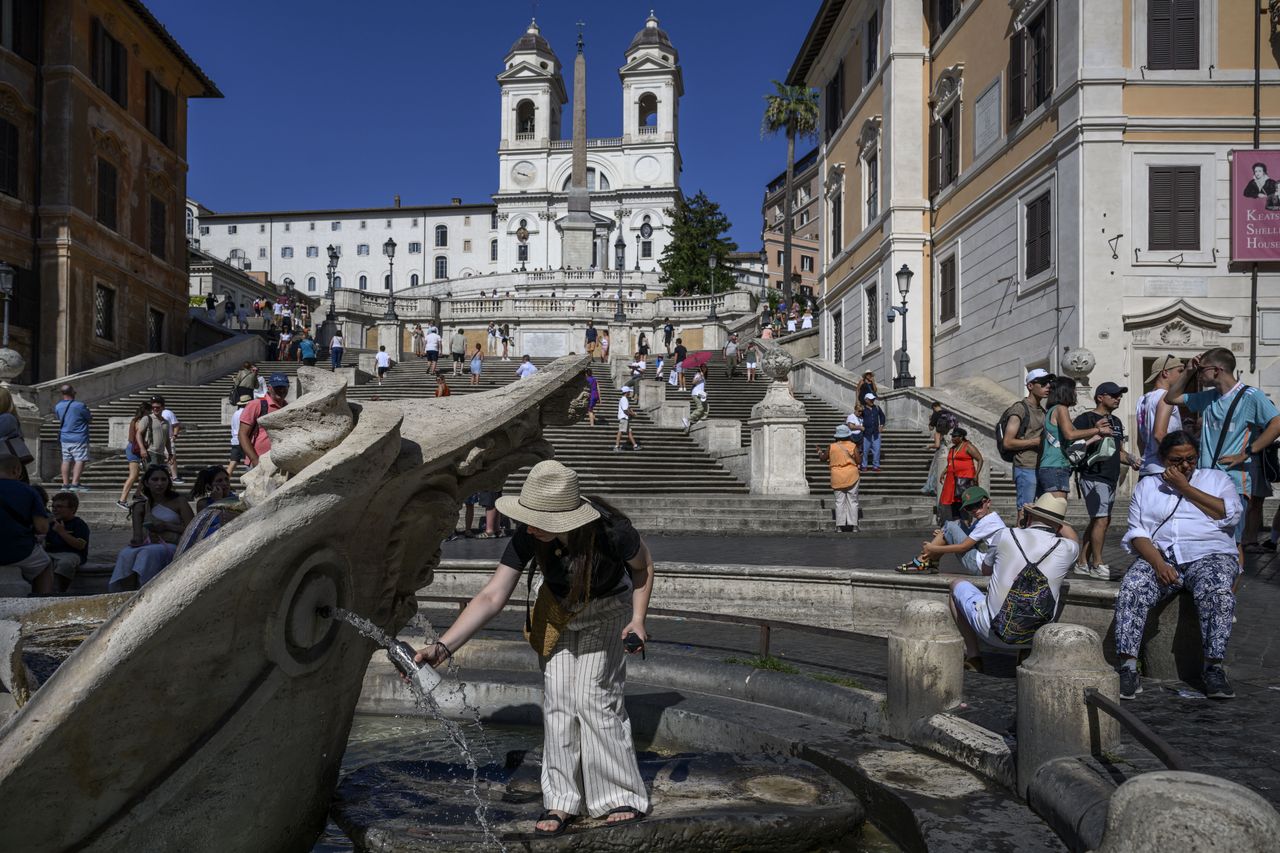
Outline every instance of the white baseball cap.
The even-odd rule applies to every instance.
[[[874,393],[868,392],[863,397],[864,401],[871,401],[877,398]]]
[[[629,386],[623,386],[621,389],[621,393],[625,395],[625,394],[629,394],[633,393],[633,389]]]
[[[1056,377],[1045,369],[1037,368],[1027,372],[1024,384],[1028,385],[1038,380],[1046,378],[1051,380]]]

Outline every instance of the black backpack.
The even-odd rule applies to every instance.
[[[1008,421],[1013,415],[1018,414],[1020,418],[1020,425],[1016,438],[1024,439],[1030,418],[1030,410],[1026,401],[1022,400],[1008,408],[1002,415],[995,427],[995,440],[1000,457],[1007,462],[1013,462],[1017,451],[1007,450],[1004,445]],[[1017,411],[1020,406],[1021,412]]]

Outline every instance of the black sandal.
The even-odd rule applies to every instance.
[[[547,810],[540,815],[535,822],[535,834],[545,837],[557,837],[563,834],[569,825],[577,820],[577,815],[568,815],[563,817]],[[548,830],[538,828],[537,824],[547,821],[557,821],[556,829]]]
[[[633,807],[624,806],[613,809],[606,813],[605,817],[616,814],[630,814],[634,816],[622,821],[606,822],[606,826],[614,826],[627,823],[640,821],[646,816],[645,813]]]

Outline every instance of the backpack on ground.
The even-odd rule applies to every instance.
[[[1058,539],[1039,559],[1032,561],[1028,559],[1014,531],[1010,531],[1013,542],[1026,564],[1012,583],[998,613],[994,614],[991,623],[992,632],[1003,642],[1010,645],[1029,645],[1036,630],[1054,620],[1056,613],[1056,600],[1048,581],[1039,566],[1058,546],[1062,540]]]
[[[995,427],[995,437],[997,449],[1000,456],[1005,462],[1013,462],[1018,451],[1009,451],[1004,444],[1008,422],[1012,416],[1016,415],[1020,416],[1020,423],[1016,439],[1024,439],[1030,418],[1030,410],[1026,401],[1022,400],[1009,407],[1002,415]]]

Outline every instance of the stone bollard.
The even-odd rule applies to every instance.
[[[1017,669],[1017,786],[1019,795],[1024,796],[1037,768],[1046,761],[1063,756],[1084,755],[1114,748],[1119,744],[1120,726],[1116,720],[1087,706],[1084,701],[1084,689],[1092,687],[1116,702],[1119,697],[1118,675],[1103,658],[1101,637],[1094,631],[1081,625],[1058,623],[1044,626],[1034,636],[1031,656]]]
[[[887,717],[889,732],[893,737],[904,738],[916,721],[957,706],[962,697],[964,647],[963,641],[946,605],[937,601],[918,599],[907,602],[898,623],[888,634],[888,694]]]
[[[1162,853],[1185,850],[1221,850],[1236,853],[1268,853],[1280,849],[1280,815],[1262,796],[1239,784],[1201,773],[1165,770],[1142,774],[1122,784],[1111,798],[1105,833],[1097,853]]]

